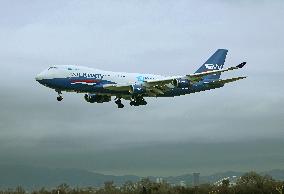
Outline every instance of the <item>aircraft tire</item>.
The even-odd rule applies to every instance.
[[[59,102],[63,100],[63,97],[62,96],[58,96],[57,98],[57,102],[58,100]]]
[[[124,108],[124,105],[122,104],[118,104],[118,108]]]

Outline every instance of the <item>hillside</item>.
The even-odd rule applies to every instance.
[[[67,183],[68,185],[81,187],[92,186],[99,187],[103,185],[107,181],[113,181],[117,185],[121,185],[127,181],[137,182],[141,177],[137,176],[129,175],[120,176],[108,175],[92,172],[84,170],[73,169],[53,168],[12,165],[0,165],[0,188],[13,188],[20,185],[28,189],[45,187],[48,188],[53,188],[63,183]],[[225,177],[237,176],[237,177],[241,176],[244,172],[237,172],[230,171],[226,172],[213,174],[209,176],[200,176],[200,183],[213,183]],[[173,184],[179,184],[180,181],[185,181],[185,183],[190,184],[192,183],[192,174],[184,174],[186,175],[177,176],[163,177],[163,180]],[[284,180],[284,170],[272,170],[267,172],[263,172],[260,174],[267,174],[278,180]],[[156,177],[148,177],[155,182]]]

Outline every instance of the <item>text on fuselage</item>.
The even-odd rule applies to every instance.
[[[104,76],[101,74],[86,73],[72,73],[71,77],[81,77],[88,78],[101,79],[99,80],[103,79]]]

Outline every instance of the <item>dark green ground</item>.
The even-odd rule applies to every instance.
[[[14,189],[7,189],[0,192],[2,194],[23,194],[27,193],[40,194],[68,194],[66,193],[75,194],[94,194],[92,193],[101,194],[192,194],[210,194],[216,193],[223,194],[282,194],[284,191],[284,182],[275,180],[268,176],[262,176],[254,172],[250,172],[245,174],[238,179],[237,182],[232,185],[228,180],[224,180],[221,185],[217,186],[216,185],[204,184],[197,187],[192,187],[172,186],[165,182],[163,183],[156,183],[152,182],[148,179],[143,179],[135,183],[130,182],[126,182],[123,186],[117,187],[111,182],[106,182],[102,188],[89,187],[87,188],[73,188],[65,184],[60,185],[56,188],[52,189],[47,189],[43,188],[38,190],[30,191],[26,191],[20,186]]]

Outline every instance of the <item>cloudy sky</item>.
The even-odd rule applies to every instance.
[[[284,39],[283,34],[284,2],[280,0],[260,0],[236,1],[226,0],[134,1],[85,1],[73,0],[59,1],[13,0],[9,1],[1,0],[0,5],[0,89],[0,164],[20,164],[40,166],[76,168],[111,174],[162,175],[177,175],[197,171],[207,174],[220,171],[233,170],[267,170],[284,167],[284,142],[284,92],[283,87],[284,77]],[[248,79],[227,85],[221,89],[176,98],[148,99],[148,107],[127,107],[119,111],[114,103],[102,104],[89,104],[84,101],[82,94],[64,94],[64,101],[59,104],[56,100],[57,93],[38,84],[34,79],[36,74],[51,65],[81,65],[113,71],[141,72],[167,75],[184,74],[194,72],[217,48],[225,48],[229,49],[226,65],[235,65],[243,61],[248,61],[247,67],[237,72],[227,73],[225,77],[247,75]]]

